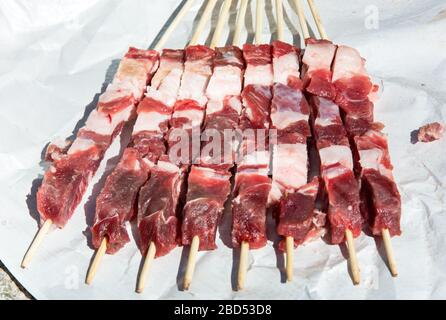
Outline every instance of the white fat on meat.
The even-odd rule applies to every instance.
[[[333,179],[341,175],[351,172],[351,169],[345,167],[341,165],[337,165],[329,168],[322,171],[322,175],[324,179],[329,179],[327,180]]]
[[[308,44],[306,48],[302,61],[307,67],[307,73],[312,71],[321,69],[326,70],[330,70],[331,64],[333,60],[336,50],[336,46],[330,43],[321,42],[323,43],[316,43]]]
[[[161,58],[161,62],[159,68],[153,77],[151,81],[151,86],[155,88],[159,88],[162,82],[164,82],[167,76],[168,77],[175,70],[179,71],[181,75],[183,71],[183,65],[182,61],[173,60],[169,59],[165,59]]]
[[[244,79],[244,86],[251,85],[262,85],[271,86],[274,80],[273,75],[272,65],[270,63],[265,65],[255,65],[257,66],[248,65],[245,72]]]
[[[275,145],[273,151],[273,163],[272,176],[273,174],[272,188],[270,194],[269,203],[279,201],[285,191],[290,190],[294,190],[306,184],[307,183],[308,169],[308,157],[306,144],[299,144],[283,144]]]
[[[304,121],[308,121],[308,115],[305,115],[301,113],[290,110],[286,110],[282,111],[278,110],[280,111],[271,112],[271,120],[275,128],[280,129],[278,130],[284,129],[290,125],[297,122],[304,120]]]
[[[102,135],[112,135],[116,127],[121,123],[126,121],[130,118],[134,110],[133,103],[127,107],[116,113],[109,115],[100,112],[96,109],[92,111],[86,121],[86,123],[83,129]]]
[[[323,126],[327,126],[333,124],[339,123],[340,118],[339,107],[334,103],[330,100],[322,98],[319,98],[318,109],[318,116],[316,119],[315,124],[318,125]]]
[[[202,110],[194,109],[188,109],[190,110],[185,110],[175,111],[173,115],[172,114],[172,118],[186,118],[190,121],[181,129],[190,129],[194,127],[199,127],[203,121],[204,113]]]
[[[178,172],[179,174],[180,170],[179,167],[172,163],[167,161],[163,161],[161,160],[156,164],[157,168],[170,173],[174,173]]]
[[[182,70],[181,68],[179,69],[175,69],[171,70],[166,74],[164,79],[159,83],[159,86],[152,85],[147,87],[146,96],[158,101],[159,101],[165,105],[171,107],[175,104],[181,80]]]
[[[208,76],[206,75],[194,73],[195,72],[185,71],[182,78],[181,82],[181,86],[179,91],[178,98],[179,100],[186,99],[191,99],[196,101],[203,106],[207,104],[207,99],[204,93],[208,82]]]
[[[158,90],[155,89],[151,87],[147,88],[146,96],[160,102],[164,105],[168,107],[173,107],[176,101],[176,96],[169,92],[168,93]]]
[[[298,58],[296,52],[291,52],[276,58],[278,57],[273,57],[274,79],[274,83],[281,83],[287,85],[289,76],[293,76],[300,79],[299,64]]]
[[[153,69],[157,67],[157,63],[155,66],[151,61],[140,60],[128,58],[123,58],[120,63],[118,69],[114,78],[114,83],[116,79],[116,81],[121,82],[128,79],[132,79],[134,83],[140,92],[139,97],[144,90],[146,86],[147,78],[147,74]]]
[[[105,92],[100,95],[99,100],[98,99],[99,104],[103,104],[107,103],[132,96],[134,97],[137,92],[136,88],[131,84],[131,81],[126,81],[119,83],[115,83],[109,84]]]
[[[269,169],[270,158],[270,154],[268,150],[264,150],[262,151],[255,151],[242,156],[243,157],[239,164],[238,163],[238,167],[241,171],[245,167],[253,167],[264,168]]]
[[[393,180],[392,170],[388,169],[382,164],[382,160],[384,155],[382,150],[377,148],[362,150],[359,151],[360,160],[360,164],[362,169],[373,169],[378,171],[384,176],[388,177],[389,179]]]
[[[359,53],[356,49],[346,46],[340,45],[337,50],[333,66],[333,76],[332,81],[334,82],[337,80],[345,78],[350,78],[356,75],[364,76],[368,77],[367,73],[364,66],[366,61],[361,57]]]
[[[242,72],[240,68],[230,65],[225,66],[216,67],[211,78],[207,87],[206,92],[207,97],[211,100],[223,100],[225,96],[234,95],[239,95],[242,87]]]
[[[209,100],[206,107],[206,114],[209,115],[223,110],[224,104],[222,100]],[[239,114],[240,114],[242,109],[242,105],[240,100],[238,97],[234,96],[227,101],[229,107],[234,110]]]
[[[95,143],[93,140],[79,137],[77,137],[72,144],[69,149],[67,153],[68,154],[73,154],[80,151],[84,151],[89,149],[93,147],[95,147]]]
[[[160,125],[169,121],[171,115],[163,113],[159,113],[154,111],[152,112],[141,112],[139,113],[133,129],[133,134],[137,134],[138,132],[145,131],[161,132],[161,128]]]
[[[333,145],[328,147],[320,149],[319,153],[321,161],[321,165],[325,167],[338,163],[352,171],[353,169],[353,162],[351,150],[348,146],[340,145]]]
[[[217,179],[224,180],[224,181],[228,180],[228,175],[223,175],[219,173],[215,170],[211,168],[201,167],[195,167],[194,170],[200,171],[206,178],[213,179]]]

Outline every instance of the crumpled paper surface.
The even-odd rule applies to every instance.
[[[356,47],[367,60],[367,69],[383,89],[375,110],[377,120],[384,122],[389,138],[395,176],[403,201],[402,236],[392,239],[400,276],[392,278],[386,266],[380,242],[364,234],[355,240],[362,279],[360,286],[354,287],[347,271],[347,262],[340,247],[326,244],[321,239],[295,250],[295,280],[290,283],[283,283],[283,255],[276,254],[270,242],[265,248],[250,252],[246,288],[239,292],[231,290],[237,269],[237,255],[226,245],[231,218],[226,215],[218,234],[218,250],[199,254],[191,290],[183,292],[178,289],[188,251],[178,248],[170,254],[154,261],[144,294],[134,293],[141,256],[133,241],[115,255],[105,257],[91,287],[84,284],[84,279],[93,251],[87,244],[86,227],[93,213],[94,197],[105,177],[104,172],[113,168],[121,144],[126,144],[126,138],[116,140],[72,219],[64,230],[53,230],[46,238],[28,270],[21,270],[20,262],[37,229],[35,194],[44,170],[40,159],[46,144],[57,137],[69,137],[75,128],[82,125],[104,87],[103,83],[110,80],[110,71],[129,46],[148,47],[181,1],[55,0],[30,1],[20,0],[3,0],[0,6],[0,259],[11,272],[36,299],[87,299],[108,298],[131,299],[348,299],[446,298],[446,151],[446,139],[427,144],[411,144],[411,132],[427,122],[446,121],[446,5],[443,0],[409,1],[316,1],[329,36],[336,42]],[[199,0],[168,41],[165,47],[183,47],[190,35],[197,12],[203,9]],[[299,29],[296,17],[286,0],[286,37],[290,42]],[[264,40],[269,41],[275,27],[272,1],[266,0],[267,14],[264,19]],[[248,7],[246,23],[249,32],[248,39],[252,39],[253,22],[250,16],[256,8]],[[230,19],[234,22],[236,9],[233,4]],[[219,12],[214,10],[212,26],[216,21]],[[201,40],[211,39],[206,31]],[[222,35],[226,42],[228,31]],[[311,19],[310,28],[316,31]]]

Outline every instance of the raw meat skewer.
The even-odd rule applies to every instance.
[[[266,146],[259,146],[257,141],[253,141],[255,150],[252,155],[247,153],[243,158],[242,163],[238,164],[234,189],[235,197],[232,204],[233,220],[232,237],[234,246],[240,246],[240,255],[237,282],[238,291],[243,289],[245,283],[249,250],[262,247],[266,242],[266,203],[271,187],[271,182],[268,176],[269,160],[269,151],[264,150]],[[256,9],[255,45],[245,45],[243,52],[247,66],[244,79],[244,88],[242,94],[244,103],[241,121],[241,129],[260,129],[267,133],[269,126],[269,118],[271,98],[271,86],[273,82],[270,47],[269,45],[261,45],[263,22],[264,0],[257,0]],[[243,155],[245,147],[253,143],[246,139],[240,147],[239,152]],[[253,204],[260,205],[257,209],[252,208]],[[251,99],[257,99],[251,106]],[[264,56],[267,49],[267,57]]]
[[[360,273],[354,244],[354,240],[352,230],[346,227],[345,232],[345,239],[347,243],[347,247],[349,255],[350,268],[352,273],[353,282],[355,285],[360,283]],[[298,11],[298,15],[300,19],[300,23],[302,31],[306,41],[309,35],[308,28],[303,11],[303,8],[301,4],[297,4],[296,7]],[[322,30],[324,38],[327,38],[323,27],[319,28],[318,26],[318,30]],[[316,23],[320,23],[320,19],[316,13],[315,18]],[[314,15],[316,9],[313,4],[312,11]],[[296,0],[296,3],[300,2],[300,0]],[[305,19],[301,20],[302,16]],[[349,140],[346,140],[347,145]],[[354,187],[356,190],[356,186],[351,186]],[[349,156],[351,158],[351,152]],[[351,178],[348,180],[352,180]]]
[[[150,243],[145,256],[142,268],[138,276],[137,284],[136,288],[136,292],[141,293],[144,289],[147,276],[154,259],[158,252],[162,248],[157,248],[155,241],[150,241]],[[211,16],[212,10],[217,2],[213,0],[209,0],[207,4],[203,13],[199,21],[196,29],[192,37],[188,47],[194,46],[198,44],[198,41],[205,27]],[[149,181],[147,186],[148,190],[141,190],[140,197],[142,197],[141,193],[151,193],[152,189],[156,184],[156,180],[153,186],[149,185],[154,182],[152,178]],[[184,85],[183,83],[184,79],[182,79],[182,86]],[[145,239],[141,239],[142,243]],[[146,217],[150,219],[150,216]],[[148,224],[146,228],[150,226]],[[184,71],[187,72],[187,70]]]
[[[92,229],[93,237],[93,243],[98,247],[87,273],[85,280],[86,284],[91,284],[97,271],[99,265],[103,257],[106,252],[113,253],[120,249],[129,240],[123,224],[132,218],[132,210],[138,187],[143,183],[148,170],[148,162],[142,158],[143,153],[147,153],[146,157],[151,161],[155,161],[158,157],[159,147],[149,146],[145,140],[150,140],[149,145],[154,142],[151,138],[143,134],[145,127],[148,123],[146,116],[150,117],[153,113],[141,110],[137,120],[135,124],[132,141],[134,148],[129,147],[125,150],[120,162],[107,179],[106,184],[97,199],[95,223]],[[163,44],[190,8],[192,4],[195,0],[188,0],[184,5],[160,40]],[[176,59],[177,53],[171,50],[166,53],[166,58],[161,59],[168,61],[172,59]],[[143,99],[138,108],[143,109],[147,106],[147,98]],[[153,81],[159,82],[165,79],[160,79],[155,75]],[[126,188],[131,188],[128,193],[124,194],[122,192]],[[125,181],[125,186],[121,186],[123,178]],[[138,132],[138,127],[141,127],[142,133]],[[163,73],[163,66],[158,71]],[[109,238],[110,234],[113,235],[112,239]],[[159,49],[159,43],[155,46]],[[141,142],[137,142],[138,138]]]
[[[286,236],[285,239],[286,264],[286,273],[287,281],[292,281],[294,264],[293,262],[294,258],[293,254],[294,252],[294,238],[291,236]],[[276,0],[276,14],[277,32],[277,36],[279,41],[283,41],[284,36],[284,32],[283,7],[282,0]]]
[[[72,144],[67,142],[63,145],[54,144],[48,145],[46,159],[52,162],[50,168],[46,171],[41,185],[37,193],[37,207],[41,218],[44,222],[30,246],[22,262],[22,267],[26,267],[30,261],[40,243],[52,224],[60,228],[64,227],[71,217],[82,198],[90,181],[96,172],[107,150],[116,136],[120,134],[124,124],[132,119],[136,105],[142,97],[144,89],[158,67],[158,53],[153,50],[141,50],[131,47],[121,62],[112,83],[107,88],[105,92],[100,96],[97,108],[91,112],[84,126],[79,131]]]
[[[374,203],[372,206],[374,211],[373,218],[376,225],[372,225],[373,232],[376,236],[380,228],[389,267],[392,276],[396,277],[398,273],[390,236],[400,234],[401,199],[395,182],[391,173],[392,167],[388,153],[387,141],[384,135],[378,131],[383,127],[378,123],[370,123],[366,124],[366,130],[363,128],[359,128],[359,135],[354,123],[356,115],[352,116],[349,124],[349,112],[347,109],[346,122],[347,129],[352,128],[350,134],[354,136],[354,146],[360,155],[361,176],[363,181],[362,188],[366,188],[364,185],[369,185],[369,189],[366,196],[372,199]],[[371,166],[380,166],[383,173],[376,175],[377,171],[369,170],[367,162],[361,155],[361,145],[368,145],[364,149],[365,153],[369,152],[370,144],[376,143],[380,146],[374,150],[382,153],[382,157],[380,161],[376,162]],[[322,39],[328,39],[320,17],[316,8],[312,0],[307,0]],[[376,87],[370,83],[369,97],[376,91]],[[362,117],[373,117],[373,108],[372,111],[366,112]],[[379,175],[379,179],[371,178]],[[359,59],[363,64],[363,59],[359,57]],[[371,116],[366,114],[371,112]],[[376,223],[376,219],[381,222]],[[347,51],[350,48],[346,47]],[[360,123],[363,120],[359,119]]]
[[[188,178],[188,190],[186,198],[186,203],[183,210],[182,241],[183,245],[190,245],[189,255],[183,281],[183,289],[188,290],[192,281],[195,268],[196,257],[199,250],[210,250],[215,248],[214,239],[219,215],[222,209],[230,188],[229,180],[230,174],[223,168],[215,171],[211,162],[218,159],[205,159],[200,154],[200,165],[193,165]],[[215,48],[220,40],[224,24],[227,20],[232,0],[225,0],[222,6],[215,30],[212,39],[210,47],[215,50],[216,54],[214,61],[214,68],[206,90],[207,101],[206,116],[204,120],[203,131],[208,129],[208,120],[212,121],[212,117],[217,113],[212,112],[213,106],[224,102],[213,97],[212,93],[225,88],[215,88],[216,84],[222,86],[228,86],[232,89],[230,81],[233,80],[236,85],[236,79],[225,78],[224,73],[221,68],[227,67],[227,59],[224,55],[231,56],[235,51],[229,47],[227,51],[223,48]],[[220,130],[218,130],[218,121],[217,119],[216,127],[211,125],[211,129],[221,134]],[[218,162],[218,165],[222,165],[227,164]],[[234,55],[233,59],[238,59]]]

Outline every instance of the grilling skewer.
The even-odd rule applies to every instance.
[[[95,253],[92,261],[89,267],[85,281],[86,284],[90,284],[93,280],[102,259],[106,252],[108,244],[109,245],[107,236],[104,236],[101,241],[99,246]],[[155,46],[156,50],[159,51],[168,38],[178,25],[182,19],[187,13],[195,0],[188,0],[183,6],[165,32],[161,38]],[[149,254],[154,254],[155,247],[151,245],[150,247]]]
[[[286,236],[285,239],[286,264],[286,273],[287,281],[292,281],[293,275],[293,268],[294,238],[291,236]],[[283,11],[283,7],[282,0],[276,0],[276,10],[277,36],[279,41],[284,41],[284,28]]]
[[[195,218],[193,214],[195,210],[192,203],[196,200],[193,193],[189,194],[189,189],[188,191],[186,204],[183,210],[183,244],[187,245],[190,243],[189,254],[183,281],[183,289],[188,290],[191,284],[195,268],[197,252],[203,246],[202,250],[211,249],[216,246],[205,243],[200,244],[200,235],[192,233],[192,239],[190,242],[189,234],[189,230],[193,231]],[[223,28],[228,16],[232,0],[226,0],[223,4],[210,46],[212,50],[217,46],[220,39]],[[200,172],[207,172],[208,179],[213,179],[220,175],[223,178],[227,174],[218,173],[211,168],[205,169],[198,167],[193,167],[189,176],[189,185],[200,183],[195,178],[199,179]],[[244,20],[247,2],[245,1],[240,4],[240,11],[236,22],[236,26],[234,34],[233,44],[236,45],[235,41],[238,41]],[[212,181],[216,184],[221,185],[221,192],[227,186],[229,191],[229,175],[227,181],[218,179]],[[208,84],[206,95],[209,95],[209,91],[212,86],[213,73]],[[224,66],[214,64],[214,72],[219,68]],[[206,199],[205,193],[204,193],[199,196]],[[214,214],[211,212],[202,213],[208,215]],[[205,118],[213,115],[208,113]],[[202,180],[202,184],[205,185],[206,181]],[[212,241],[207,238],[204,242]],[[214,102],[209,99],[208,104]],[[226,54],[232,54],[229,50]],[[220,52],[217,52],[217,59]],[[213,224],[209,221],[209,226]]]
[[[146,255],[144,258],[143,266],[138,276],[137,282],[136,293],[142,293],[145,287],[145,283],[147,276],[156,254],[156,246],[154,241],[150,241],[150,244]],[[189,46],[197,45],[205,27],[211,16],[212,11],[216,4],[216,0],[209,0],[194,32],[189,43]]]
[[[146,84],[150,81],[158,66],[158,53],[153,50],[142,50],[131,47],[120,62],[116,73],[112,81],[100,96],[96,108],[89,114],[84,126],[79,129],[74,140],[49,144],[46,151],[45,160],[51,162],[51,166],[45,172],[44,177],[36,195],[37,209],[40,216],[40,220],[44,222],[34,238],[20,265],[24,268],[28,266],[38,247],[53,224],[62,229],[73,215],[75,210],[81,201],[107,150],[114,140],[121,132],[125,123],[131,120],[133,113],[143,94]]]
[[[144,290],[145,282],[147,274],[154,259],[157,253],[156,245],[154,241],[150,241],[150,244],[145,257],[144,258],[143,266],[138,276],[136,292],[140,293]],[[208,1],[203,14],[201,17],[196,29],[188,46],[196,46],[207,22],[210,18],[211,14],[216,2],[212,0],[213,1]],[[224,25],[220,22],[216,28],[219,34],[220,33]],[[229,6],[224,4],[222,11],[229,10]],[[144,192],[149,192],[150,188],[150,186],[148,190],[144,190]],[[222,15],[225,15],[224,11]]]
[[[391,241],[390,233],[388,228],[384,228],[381,230],[381,234],[387,258],[390,271],[395,278],[398,274],[396,262],[392,246]],[[313,0],[307,0],[313,16],[315,22],[318,30],[322,39],[328,39],[326,32],[319,14]],[[352,238],[351,231],[349,237]],[[298,1],[300,0],[295,0]]]
[[[248,258],[250,247],[249,241],[241,241],[240,246],[240,253],[238,270],[237,281],[237,290],[241,290],[244,288],[247,270],[248,264]],[[263,22],[264,2],[263,0],[256,0],[256,12],[255,35],[255,45],[260,45],[262,41]],[[246,81],[245,84],[246,87]],[[234,211],[233,214],[234,217]]]
[[[352,279],[354,284],[356,285],[360,283],[360,274],[354,242],[353,234],[351,230],[347,228],[345,231],[345,237],[347,244],[348,253],[349,255],[350,269],[352,273]],[[302,5],[299,0],[295,0],[295,4],[304,38],[304,43],[309,37],[309,33]],[[313,3],[311,3],[313,15],[316,11],[315,19],[316,23],[320,23],[320,19],[317,14],[316,9]],[[318,30],[323,32],[323,38],[327,39],[324,27],[318,27]]]

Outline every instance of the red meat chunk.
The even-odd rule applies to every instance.
[[[254,172],[249,172],[245,173],[237,173],[235,190],[237,197],[233,200],[232,207],[233,218],[232,241],[234,247],[239,247],[243,241],[249,242],[250,249],[256,249],[265,246],[267,241],[266,232],[266,209],[268,198],[271,188],[271,182],[268,176],[257,174]]]
[[[444,131],[444,127],[445,126],[440,123],[436,122],[428,124],[427,124],[421,127],[420,128],[418,134],[418,141],[423,142],[431,142],[442,138]]]
[[[315,202],[316,197],[318,192],[319,182],[316,177],[312,182],[299,188],[299,189],[292,193],[288,193],[281,199],[279,209],[279,222],[277,228],[278,234],[285,237],[290,236],[294,238],[295,245],[302,244],[305,240],[313,225]]]
[[[193,237],[198,236],[200,240],[199,250],[212,250],[216,248],[215,240],[217,227],[221,217],[225,202],[230,191],[230,173],[227,172],[193,166],[188,178],[188,188],[186,202],[183,211],[182,240],[183,245],[187,245],[191,244]]]
[[[362,180],[365,188],[368,195],[367,199],[369,224],[374,235],[381,235],[381,231],[386,228],[389,229],[390,236],[400,235],[401,233],[400,225],[401,209],[401,198],[395,182],[387,177],[381,174],[377,170],[371,169],[364,169],[362,175]]]
[[[156,258],[165,255],[177,246],[180,235],[180,231],[178,211],[180,197],[183,191],[183,182],[184,174],[182,170],[169,162],[159,161],[157,165],[152,168],[150,178],[140,190],[138,204],[138,227],[140,235],[140,249],[142,254],[146,255],[150,242],[154,241],[156,248]]]
[[[337,171],[336,176],[326,172],[323,176],[328,195],[329,204],[328,211],[328,217],[331,227],[331,242],[334,244],[338,244],[345,241],[345,233],[346,229],[350,229],[355,237],[359,235],[361,231],[363,223],[363,219],[360,210],[360,200],[358,183],[352,171],[336,164],[329,168],[325,168],[324,171],[335,170]]]
[[[130,240],[126,230],[125,223],[133,218],[134,214],[134,208],[138,192],[140,188],[148,178],[149,169],[144,163],[141,156],[137,150],[132,148],[127,148],[124,153],[119,163],[110,175],[108,176],[104,186],[96,201],[96,212],[94,225],[91,230],[93,237],[93,245],[97,248],[99,247],[103,238],[107,236],[107,253],[112,254],[116,252],[120,249]]]
[[[102,158],[105,149],[104,146],[94,146],[84,151],[80,151],[73,154],[65,155],[53,162],[51,167],[45,173],[42,184],[37,193],[37,208],[43,220],[50,219],[60,228],[63,228],[72,215],[75,209],[81,200],[89,181],[96,171]]]

